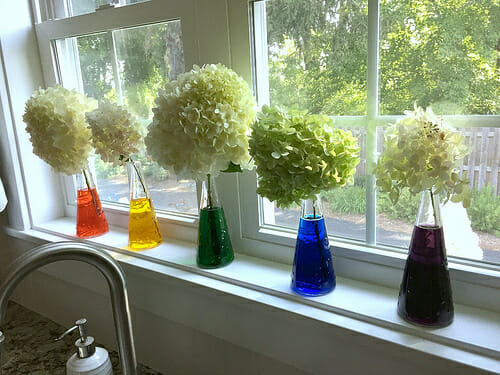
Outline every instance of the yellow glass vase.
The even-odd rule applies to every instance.
[[[142,250],[152,248],[158,246],[162,241],[162,236],[160,231],[158,222],[149,192],[142,172],[140,162],[131,160],[127,164],[127,168],[129,180],[130,202],[129,217],[129,240],[128,247],[132,250]]]

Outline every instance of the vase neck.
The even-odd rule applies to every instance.
[[[315,196],[315,199],[303,199],[301,205],[301,218],[311,220],[315,220],[323,218],[323,208],[319,194]]]
[[[96,188],[94,177],[92,171],[92,170],[88,164],[82,169],[80,173],[75,175],[76,177],[76,187],[77,191],[84,190],[90,190]]]
[[[202,188],[200,204],[200,209],[207,208],[212,208],[221,206],[218,196],[215,180],[212,175],[208,174],[206,179],[202,183]]]
[[[129,186],[130,200],[145,198],[149,199],[150,197],[148,189],[142,172],[141,163],[138,161],[134,161],[131,159],[127,164],[127,170],[129,182]]]
[[[421,193],[420,203],[419,207],[416,221],[415,225],[423,227],[427,227],[432,228],[442,227],[442,222],[440,206],[440,201],[439,194],[428,189]]]

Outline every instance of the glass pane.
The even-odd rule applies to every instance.
[[[500,180],[499,176],[500,150],[500,129],[492,128],[459,129],[464,134],[471,152],[463,161],[460,167],[461,172],[467,172],[473,191],[471,206],[465,209],[459,204],[449,202],[442,207],[442,214],[446,245],[448,255],[471,259],[500,263]],[[405,191],[396,205],[392,204],[387,194],[377,193],[377,239],[379,243],[400,247],[406,252],[410,241],[419,202],[419,196],[414,196]],[[378,128],[378,144],[381,145],[383,128]]]
[[[90,96],[100,100],[105,99],[115,100],[124,105],[146,126],[150,123],[152,116],[152,108],[159,89],[184,71],[184,63],[180,20],[163,23],[124,29],[58,40],[56,42],[61,77],[64,87],[76,88]],[[196,187],[194,181],[179,179],[150,160],[144,154],[135,157],[142,162],[143,169],[156,210],[161,209],[197,214]],[[128,203],[128,185],[126,171],[124,167],[115,167],[96,158],[97,181],[102,200]]]
[[[324,113],[330,115],[366,115],[366,72],[367,50],[367,1],[317,0],[302,0],[298,1],[280,0],[273,0],[255,8],[256,23],[263,22],[265,27],[256,28],[256,60],[263,65],[266,60],[268,66],[257,66],[258,86],[263,84],[258,81],[268,79],[269,98],[258,97],[262,104],[268,101],[273,105],[295,107],[315,113]],[[267,28],[267,35],[260,35],[258,31]]]
[[[132,4],[143,2],[149,0],[87,0],[69,0],[70,10],[70,16],[75,16],[89,13],[93,12],[100,7],[104,7],[110,3],[114,3],[115,7]],[[55,0],[60,1],[62,0]]]
[[[365,218],[366,208],[366,133],[365,128],[361,127],[342,127],[346,130],[352,131],[353,135],[358,137],[361,150],[361,161],[358,166],[353,185],[326,191],[320,194],[322,201],[328,235],[342,237],[356,240],[365,241],[366,235],[366,220]],[[265,199],[263,201],[263,222],[267,224],[283,226],[288,228],[297,229],[300,216],[300,207],[298,206],[282,209],[276,208],[274,204]]]
[[[366,115],[367,13],[367,1],[317,0],[290,1],[286,0],[254,2],[256,78],[260,104],[268,104],[330,115]],[[365,192],[364,185],[365,167],[363,162],[358,168],[355,185],[321,193],[329,235],[341,236],[361,240],[365,240]],[[291,207],[287,209],[279,209],[266,199],[262,199],[263,223],[297,229],[301,207]],[[349,127],[353,134],[359,135],[364,154],[365,128]]]
[[[415,102],[424,107],[431,105],[435,113],[444,114],[500,114],[500,72],[498,58],[500,31],[498,23],[500,12],[498,1],[489,0],[481,1],[432,0],[414,1],[404,1],[382,0],[380,8],[381,15],[380,68],[380,101],[379,110],[381,114],[402,114],[404,110],[412,109]]]

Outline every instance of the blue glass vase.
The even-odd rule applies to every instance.
[[[315,296],[327,294],[333,290],[336,285],[336,281],[325,223],[320,199],[318,195],[315,200],[303,200],[301,207],[301,215],[296,245],[292,276],[291,288],[299,294],[307,296]]]

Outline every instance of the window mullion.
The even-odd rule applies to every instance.
[[[117,92],[118,102],[121,106],[124,104],[122,88],[120,77],[119,63],[117,54],[116,45],[115,33],[116,32],[112,31],[108,33],[110,39],[111,47],[110,51],[114,80],[115,88]]]
[[[366,158],[367,177],[366,184],[366,242],[370,245],[376,244],[376,205],[375,178],[371,172],[372,166],[376,159],[376,122],[378,111],[378,68],[379,34],[379,0],[369,0],[368,5],[368,45],[367,68],[367,113]]]

